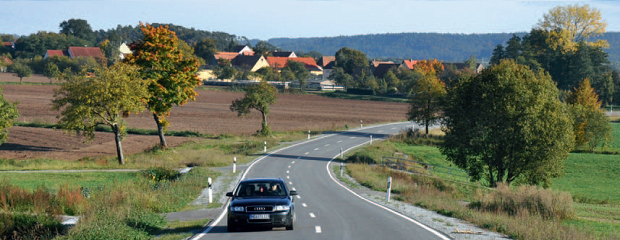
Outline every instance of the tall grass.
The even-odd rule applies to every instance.
[[[453,184],[444,182],[440,179],[433,179],[421,180],[427,178],[419,175],[410,175],[383,167],[360,164],[347,164],[347,172],[359,182],[364,185],[378,191],[385,191],[385,183],[389,175],[393,177],[393,191],[398,199],[415,205],[435,211],[441,214],[466,220],[487,229],[503,233],[515,239],[593,239],[597,236],[579,227],[565,225],[562,220],[572,217],[572,200],[565,194],[558,194],[549,190],[526,188],[511,189],[507,187],[500,189],[501,193],[493,192],[483,189],[476,189],[474,194],[466,194]],[[467,196],[474,198],[471,205],[463,204],[462,199]],[[541,215],[538,210],[543,210]],[[609,237],[616,237],[614,234]]]

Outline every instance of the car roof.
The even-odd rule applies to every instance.
[[[249,183],[266,182],[271,182],[275,181],[279,182],[283,182],[283,180],[279,178],[254,178],[250,179],[246,179],[241,181],[241,183],[246,183],[251,182]]]

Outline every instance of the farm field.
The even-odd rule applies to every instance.
[[[335,99],[312,95],[296,95],[280,94],[277,103],[272,106],[268,120],[273,131],[290,131],[311,129],[315,131],[341,129],[347,125],[351,128],[358,128],[360,119],[366,124],[399,121],[404,120],[408,105],[404,103]],[[23,127],[11,127],[9,140],[0,146],[0,157],[12,159],[46,158],[75,160],[86,156],[111,155],[115,154],[113,138],[111,133],[97,133],[97,137],[94,141],[84,144],[84,139],[70,136],[59,130]],[[259,130],[261,118],[259,112],[253,112],[248,118],[239,118],[235,112],[230,111],[229,106],[234,99],[242,98],[244,93],[197,89],[198,95],[195,101],[190,102],[184,106],[174,108],[169,118],[171,123],[167,130],[178,131],[195,131],[207,134],[252,134]],[[10,101],[19,101],[18,108],[20,116],[16,121],[27,122],[55,123],[59,113],[50,109],[56,85],[18,85],[8,84],[2,85],[4,97]],[[128,135],[123,142],[124,151],[128,154],[142,152],[158,143],[158,136]],[[125,118],[129,128],[156,129],[152,115],[146,112]],[[166,137],[170,145],[175,146],[189,139],[185,137]],[[35,75],[31,78],[25,78],[23,82],[45,82],[46,78]],[[2,74],[2,82],[18,82],[19,78],[6,74]]]

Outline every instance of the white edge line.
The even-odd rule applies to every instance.
[[[315,226],[315,232],[317,233],[321,233],[322,231],[321,232],[321,227],[319,226]]]
[[[394,214],[403,218],[415,224],[432,233],[445,240],[451,240],[443,234],[423,224],[412,218],[397,212],[393,210],[381,205],[367,199],[359,195],[336,180],[331,173],[329,167],[331,163],[334,159],[341,154],[337,154],[327,163],[326,168],[328,174],[333,181],[354,195],[363,200],[374,205]],[[343,153],[368,143],[370,142],[368,141],[361,144],[352,147],[348,149],[343,151]]]
[[[337,135],[335,134],[329,134],[331,135],[327,135],[315,139],[309,140],[292,145],[269,152],[268,154],[254,160],[248,167],[244,172],[239,181],[243,180],[246,176],[246,175],[252,167],[252,166],[270,155],[286,149],[306,143],[321,139],[332,136]],[[196,240],[201,238],[204,236],[216,226],[223,218],[226,215],[228,206],[229,206],[229,201],[227,201],[227,202],[223,208],[224,209],[220,215],[215,221],[211,222],[205,230],[191,238],[189,239],[192,240]]]
[[[268,154],[254,160],[248,167],[244,172],[242,176],[239,181],[243,180],[253,165],[274,153],[296,146],[306,143],[333,136],[338,134],[331,134],[327,135],[288,146],[283,148],[278,149],[268,153]],[[227,211],[228,206],[230,201],[227,201],[222,212],[218,218],[214,221],[207,225],[208,226],[205,230],[189,239],[192,240],[196,240],[203,237],[207,233],[213,229],[223,218]],[[353,130],[351,131],[358,131],[369,128],[381,127],[383,126],[395,124],[401,124],[404,122],[398,122],[394,123],[390,123],[373,126],[371,126],[364,128]],[[331,175],[328,170],[328,172],[332,180],[336,181]],[[331,159],[327,166],[333,161],[335,157]],[[345,187],[346,189],[355,194],[355,193]],[[340,186],[344,186],[337,182]]]

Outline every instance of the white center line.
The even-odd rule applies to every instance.
[[[394,128],[390,128],[393,130],[397,129],[395,126]]]
[[[320,148],[316,148],[314,150],[316,151]]]
[[[323,146],[327,146],[326,147],[330,145],[331,144],[327,144]]]
[[[306,152],[305,155],[309,154],[309,152]]]
[[[293,165],[295,162],[296,161],[292,161]]]
[[[289,182],[290,185],[292,185],[292,182]]]
[[[316,233],[321,233],[321,227],[319,226],[315,226]]]
[[[357,137],[355,137],[350,137],[350,139],[353,139]]]
[[[287,176],[285,177],[288,179],[291,177]]]
[[[309,213],[309,214],[311,218],[315,218],[315,215],[313,213]]]
[[[378,132],[383,132],[383,130],[379,130]]]
[[[307,204],[306,203],[302,203],[303,208],[304,207],[307,207]]]
[[[297,198],[300,199],[301,199],[300,195],[297,195]]]
[[[296,188],[293,187],[292,190],[295,191],[296,191]]]
[[[289,168],[291,168],[290,164],[288,167]]]
[[[289,170],[287,170],[286,172],[288,175],[289,171]]]
[[[337,143],[341,143],[343,141],[339,140],[341,141],[337,141]]]

